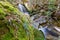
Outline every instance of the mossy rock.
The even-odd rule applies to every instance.
[[[13,7],[13,5],[10,4],[9,2],[3,2],[3,1],[0,1],[0,40],[37,40],[40,39],[40,40],[44,40],[44,37],[40,37],[44,35],[42,33],[39,33],[38,29],[36,32],[32,25],[30,23],[26,16],[17,9],[17,8]],[[42,34],[38,37],[38,39],[37,39],[37,37],[34,36],[38,34]],[[36,34],[33,33],[37,32]],[[35,32],[34,31],[35,31]],[[37,32],[38,31],[38,32]]]

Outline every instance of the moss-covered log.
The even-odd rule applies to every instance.
[[[0,1],[0,40],[44,40],[44,38],[42,34],[42,33],[37,30],[35,32],[35,30],[28,20],[26,16],[17,9],[18,8],[12,7],[14,6],[9,3],[10,2],[5,1],[7,2]],[[36,33],[36,34],[35,35],[35,33]],[[39,34],[40,34],[40,35],[39,36]],[[35,36],[36,35],[38,36]]]

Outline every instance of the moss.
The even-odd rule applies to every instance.
[[[37,35],[37,34],[34,34],[35,32],[34,32],[34,29],[31,24],[29,23],[29,21],[28,21],[27,17],[22,13],[17,8],[13,7],[13,5],[8,2],[3,2],[3,1],[0,1],[0,5],[1,7],[0,8],[1,11],[0,11],[0,32],[2,32],[3,31],[4,33],[3,35],[0,35],[0,40],[35,40],[34,35]],[[38,39],[36,39],[37,40],[41,37],[39,36]],[[43,40],[43,39],[40,39],[40,40]],[[4,30],[6,30],[5,32]],[[6,29],[3,29],[6,28]],[[1,29],[1,28],[3,28]],[[1,30],[3,30],[1,31]],[[1,33],[2,34],[2,33]]]
[[[11,40],[12,36],[13,37],[11,33],[6,33],[3,37],[3,39],[1,40]]]
[[[41,31],[36,30],[38,29],[34,29],[34,37],[35,39],[33,40],[44,40],[45,37],[44,36],[43,34],[42,36],[43,32]]]

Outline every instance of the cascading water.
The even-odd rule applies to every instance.
[[[47,33],[48,34],[49,34],[53,36],[58,37],[59,35],[51,30],[50,28],[50,30],[46,27],[42,27],[38,29],[40,30],[44,33],[45,39],[46,40]],[[18,4],[18,7],[20,11],[27,15],[29,15],[29,13],[24,5],[20,4]]]
[[[59,37],[59,35],[53,31],[51,31],[53,30],[49,28],[49,29],[46,27],[42,27],[38,29],[40,30],[44,33],[45,39],[48,35],[49,33],[50,35],[55,37]]]
[[[27,9],[24,5],[20,4],[18,4],[18,9],[26,15],[29,15],[29,13]]]

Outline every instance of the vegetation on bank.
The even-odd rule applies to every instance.
[[[38,29],[33,28],[33,27],[30,22],[25,15],[16,8],[11,4],[10,3],[6,1],[7,2],[1,1],[0,2],[0,40],[44,40],[44,36],[41,31],[36,30]]]

